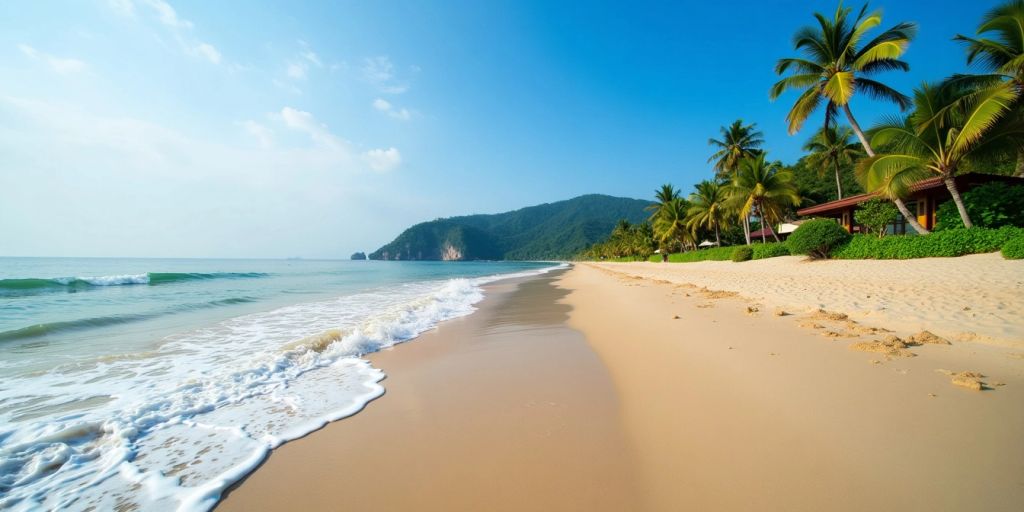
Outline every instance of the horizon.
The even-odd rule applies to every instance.
[[[342,259],[383,246],[409,226],[438,218],[497,213],[594,194],[646,200],[666,181],[689,193],[693,184],[712,175],[707,139],[737,118],[759,124],[771,159],[793,164],[822,116],[820,111],[799,134],[788,136],[784,119],[794,95],[768,101],[776,59],[792,55],[791,34],[813,21],[812,12],[832,13],[836,2],[743,3],[726,12],[713,6],[519,3],[426,5],[415,3],[303,5],[263,4],[236,23],[237,7],[191,1],[101,0],[54,7],[24,2],[0,5],[0,120],[0,184],[9,194],[0,205],[0,256],[202,259]],[[915,85],[968,70],[963,49],[951,37],[971,33],[994,0],[967,5],[949,0],[927,10],[909,1],[872,2],[884,12],[883,28],[905,20],[919,23],[919,34],[906,53],[911,72],[882,74],[882,79],[906,95]],[[866,128],[897,108],[860,97],[852,105]]]

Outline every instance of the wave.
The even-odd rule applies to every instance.
[[[127,274],[89,277],[29,278],[0,279],[0,295],[14,296],[56,291],[78,291],[96,287],[130,285],[155,285],[194,281],[221,279],[241,279],[266,277],[270,274],[253,272],[177,273],[167,273],[152,272],[139,274]]]
[[[182,304],[160,312],[113,315],[37,324],[22,328],[0,332],[0,342],[5,342],[44,336],[54,333],[94,328],[140,321],[181,312],[254,302],[257,298],[247,297],[234,297],[206,302]]]

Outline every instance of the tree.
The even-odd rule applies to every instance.
[[[687,222],[689,227],[694,231],[700,226],[714,231],[716,243],[721,247],[721,238],[720,231],[723,226],[728,223],[729,216],[727,188],[715,181],[705,180],[695,185],[695,191],[690,197],[690,207],[687,213],[688,217]]]
[[[860,204],[854,214],[854,218],[857,224],[864,226],[868,233],[876,233],[880,238],[884,236],[886,226],[897,219],[898,209],[889,201],[879,198],[875,198]]]
[[[812,113],[825,103],[825,126],[829,126],[841,109],[868,156],[873,156],[875,151],[855,118],[849,105],[852,98],[859,91],[873,98],[893,102],[903,110],[910,106],[910,98],[870,77],[880,72],[896,70],[909,71],[909,65],[900,59],[916,32],[916,25],[908,22],[899,23],[862,45],[862,40],[870,30],[883,23],[880,11],[868,13],[866,3],[851,22],[850,16],[852,10],[839,4],[832,19],[815,12],[817,26],[807,26],[797,31],[794,37],[794,48],[804,55],[800,58],[783,58],[778,61],[775,71],[779,76],[794,71],[771,87],[770,96],[773,101],[788,90],[799,90],[800,94],[787,116],[790,134],[796,133]],[[913,218],[900,198],[896,198],[894,202],[915,230],[923,234],[928,231]]]
[[[862,160],[857,166],[857,174],[867,190],[880,193],[887,198],[905,198],[914,183],[929,177],[940,177],[949,191],[965,227],[969,228],[973,226],[954,179],[961,171],[960,165],[972,155],[988,155],[1024,151],[1024,123],[1016,115],[1007,122],[998,122],[1008,112],[1007,105],[1017,99],[1015,89],[1000,87],[987,88],[981,91],[966,92],[957,88],[924,84],[914,92],[914,112],[902,119],[893,119],[872,129],[872,144],[887,148],[886,152]]]
[[[708,159],[708,163],[713,163],[717,178],[721,180],[730,180],[735,173],[741,160],[748,157],[754,156],[759,153],[764,142],[763,133],[756,129],[756,122],[745,126],[742,119],[738,119],[729,126],[720,128],[722,139],[709,138],[708,144],[718,150]]]
[[[648,211],[652,211],[649,221],[653,222],[665,207],[670,202],[680,197],[679,191],[671,184],[663,184],[660,188],[655,191],[655,196],[656,202],[645,208]]]
[[[766,154],[762,153],[754,157],[742,160],[733,182],[729,187],[729,195],[741,218],[753,214],[759,216],[763,228],[768,228],[777,242],[779,239],[771,225],[782,218],[782,213],[786,207],[799,205],[800,199],[792,180],[792,175],[789,171],[783,170],[779,164],[766,162]],[[766,242],[766,238],[762,230],[762,242]]]
[[[677,197],[666,203],[655,220],[653,226],[655,237],[663,247],[667,247],[670,242],[677,241],[682,251],[688,244],[692,245],[694,239],[692,231],[688,227],[686,222],[689,203],[683,199]]]
[[[734,177],[740,162],[745,158],[753,157],[762,152],[761,147],[764,143],[763,133],[756,129],[756,123],[744,125],[742,119],[738,119],[728,127],[721,127],[722,139],[718,140],[713,138],[709,139],[708,144],[719,149],[708,159],[709,163],[714,162],[714,167],[716,171],[716,179],[723,181],[731,181]],[[741,222],[747,244],[750,245],[750,223],[749,218],[743,218]]]
[[[818,169],[819,176],[823,176],[825,172],[833,171],[835,176],[838,199],[842,199],[842,191],[841,168],[852,163],[861,153],[860,146],[850,140],[853,136],[853,131],[848,127],[825,126],[818,132],[804,145],[803,149],[810,153],[807,158],[808,165]]]
[[[959,35],[953,39],[966,44],[968,53],[967,60],[969,64],[977,64],[990,75],[964,75],[954,76],[954,81],[964,82],[967,86],[982,89],[989,87],[1011,87],[1017,90],[1018,99],[1024,87],[1024,0],[1012,0],[994,8],[985,15],[976,32],[979,37],[975,38]],[[1016,155],[1017,161],[1014,176],[1024,176],[1024,150]],[[1021,104],[1019,100],[1007,108],[1016,110],[1015,116],[1021,116]]]

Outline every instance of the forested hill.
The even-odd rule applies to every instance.
[[[605,239],[618,220],[625,219],[632,223],[641,222],[647,218],[649,201],[592,194],[563,201],[539,205],[499,214],[483,214],[441,219],[418,224],[407,229],[393,241],[369,255],[370,260],[526,260],[567,259],[593,244]]]

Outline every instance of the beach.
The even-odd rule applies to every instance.
[[[735,264],[713,262],[686,264],[579,264],[569,271],[489,285],[476,313],[444,323],[414,341],[368,357],[385,374],[386,393],[357,414],[279,448],[219,504],[220,510],[271,510],[285,508],[330,508],[338,502],[359,510],[868,510],[1017,510],[1024,497],[1024,351],[1011,337],[1020,330],[1021,265],[983,255],[945,260],[885,262],[887,270],[867,273],[844,262],[804,262],[792,257]],[[886,305],[885,314],[855,307],[856,278],[885,280],[905,275],[927,309],[906,323],[899,315],[908,308],[900,286],[874,288],[873,300]],[[954,309],[978,315],[978,323],[949,321]],[[800,268],[806,277],[792,285],[786,267]],[[938,268],[947,273],[927,281],[913,278]],[[952,344],[919,336],[924,327]],[[965,287],[994,283],[983,295]],[[830,303],[824,288],[842,283]],[[735,290],[745,275],[760,280]]]

